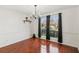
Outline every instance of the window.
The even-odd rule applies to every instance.
[[[40,17],[39,22],[38,20],[39,25],[38,23],[39,27],[38,25],[39,34],[38,32],[39,36],[43,39],[46,39],[58,42],[62,43],[62,20],[61,13],[56,14],[52,15],[51,15]]]

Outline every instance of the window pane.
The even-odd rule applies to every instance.
[[[58,38],[58,14],[50,16],[50,40],[55,41],[57,42]]]
[[[44,16],[42,17],[41,18],[41,37],[42,39],[46,39],[46,17]]]

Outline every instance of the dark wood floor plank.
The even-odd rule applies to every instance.
[[[46,49],[48,53],[51,53],[50,48],[57,48],[59,53],[77,53],[78,52],[78,48],[66,45],[57,43],[55,42],[50,41],[36,38],[34,39],[35,38],[32,38],[18,42],[14,44],[9,45],[5,47],[0,48],[0,52],[3,53],[40,53],[41,51],[41,45],[47,46],[46,47]],[[53,49],[52,50],[53,52]]]

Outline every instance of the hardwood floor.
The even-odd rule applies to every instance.
[[[55,52],[60,53],[77,53],[78,51],[79,50],[75,47],[73,47],[61,44],[58,43],[45,40],[36,38],[31,38],[20,42],[18,42],[14,44],[12,44],[2,48],[0,48],[0,52],[3,53],[43,53],[41,52],[48,53],[57,53]]]

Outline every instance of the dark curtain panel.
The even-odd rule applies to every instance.
[[[58,31],[58,42],[61,43],[63,42],[62,37],[62,13],[57,14],[59,15],[59,16],[58,26],[59,24],[58,28],[59,26]]]
[[[46,16],[46,21],[47,19],[46,24],[46,39],[49,40],[50,40],[50,32],[49,34],[50,30],[49,32],[50,20],[50,15]]]
[[[40,39],[41,35],[41,18],[39,18],[38,21],[38,36]]]

